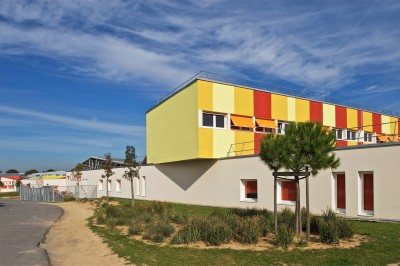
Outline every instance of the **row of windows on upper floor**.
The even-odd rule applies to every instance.
[[[289,125],[289,121],[280,121],[240,116],[228,114],[205,112],[201,112],[201,127],[220,129],[228,129],[255,132],[268,134],[271,133],[284,134],[286,129]],[[391,139],[385,135],[372,132],[366,132],[362,130],[332,128],[336,136],[336,140],[346,140],[358,142],[366,142],[375,143],[392,141]],[[324,127],[327,131],[331,131],[331,127],[325,126]]]

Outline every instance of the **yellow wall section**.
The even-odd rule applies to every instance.
[[[237,114],[247,116],[253,116],[254,114],[254,101],[253,90],[236,87],[234,87],[234,114]]]
[[[390,121],[390,117],[385,115],[382,115],[381,117],[382,129],[382,133],[389,134],[391,133]]]
[[[232,86],[217,83],[213,83],[213,111],[217,112],[226,113],[234,113],[234,87]]]
[[[358,142],[354,141],[347,141],[347,146],[357,146],[358,144]],[[362,141],[361,139],[360,141]]]
[[[336,125],[336,117],[335,106],[330,104],[323,104],[323,125],[326,126],[335,127]]]
[[[310,119],[310,104],[308,100],[299,99],[295,99],[296,118],[296,122],[302,122],[309,121]]]
[[[199,158],[213,158],[213,129],[207,128],[199,128]]]
[[[199,109],[208,111],[212,111],[213,109],[213,86],[211,82],[199,80],[198,83],[198,95]]]
[[[235,131],[235,150],[237,153],[237,155],[245,155],[254,154],[254,133],[252,132],[247,132]]]
[[[362,116],[363,122],[362,120],[363,130],[369,132],[373,132],[373,126],[372,113],[364,111],[363,110]]]
[[[234,131],[222,130],[213,130],[213,154],[214,158],[227,157],[227,155],[231,145],[235,143],[235,138]]]
[[[190,85],[154,109],[147,113],[146,118],[147,154],[149,163],[160,163],[183,160],[198,158],[198,102],[197,81]]]
[[[398,131],[398,126],[396,122],[398,121],[398,119],[394,117],[390,117],[390,123],[391,121],[390,128],[390,133],[392,134],[396,134],[400,133]]]
[[[351,129],[356,130],[358,129],[358,125],[357,110],[349,108],[347,108],[347,128]]]
[[[271,94],[272,115],[272,119],[284,120],[287,121],[288,119],[288,103],[287,99],[288,97],[280,95],[275,94]]]
[[[295,105],[296,103],[295,98],[290,97],[289,96],[287,100],[288,102],[288,121],[296,121],[296,110]]]

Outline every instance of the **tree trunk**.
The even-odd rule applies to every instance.
[[[276,176],[272,177],[274,178],[274,224],[275,234],[275,238],[277,237],[278,233],[278,226],[277,209],[277,180]]]
[[[107,205],[109,202],[109,187],[108,176],[106,179],[106,195]]]
[[[301,231],[302,231],[301,218],[300,200],[300,190],[299,177],[297,176],[295,176],[296,188],[296,203],[295,207],[296,225],[296,235],[300,235]]]
[[[306,202],[307,218],[307,239],[309,242],[310,238],[310,215],[309,198],[309,176],[307,176],[306,179]]]
[[[132,209],[135,204],[135,192],[133,190],[133,176],[131,179],[131,187],[132,201]]]

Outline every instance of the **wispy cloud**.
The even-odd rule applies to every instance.
[[[114,134],[118,134],[136,136],[143,136],[145,131],[144,126],[127,125],[101,121],[93,120],[88,120],[57,115],[42,112],[38,111],[1,105],[0,110],[1,113],[6,113],[25,117],[29,117],[40,120],[47,121],[54,123],[55,125],[64,126],[78,130],[84,129],[99,132],[105,132]]]

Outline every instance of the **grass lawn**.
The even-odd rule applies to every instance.
[[[13,198],[17,197],[17,199],[20,195],[20,193],[18,192],[0,192],[0,198]]]
[[[99,234],[113,251],[121,257],[125,257],[134,264],[143,265],[242,265],[250,264],[257,265],[281,265],[285,264],[312,265],[385,265],[391,263],[400,263],[400,224],[396,223],[388,223],[356,222],[356,233],[368,236],[368,242],[362,243],[361,246],[351,249],[305,250],[300,248],[290,251],[278,249],[263,251],[257,251],[222,249],[196,249],[181,247],[150,245],[144,243],[130,238],[122,234],[117,230],[112,230],[102,227],[96,226],[92,218],[89,221],[89,226],[95,233]],[[172,204],[173,208],[178,211],[188,214],[208,214],[214,211],[229,211],[225,208],[218,208],[179,204]],[[131,200],[121,199],[117,199],[122,203],[129,203]],[[136,201],[135,204],[140,204],[140,201]]]

